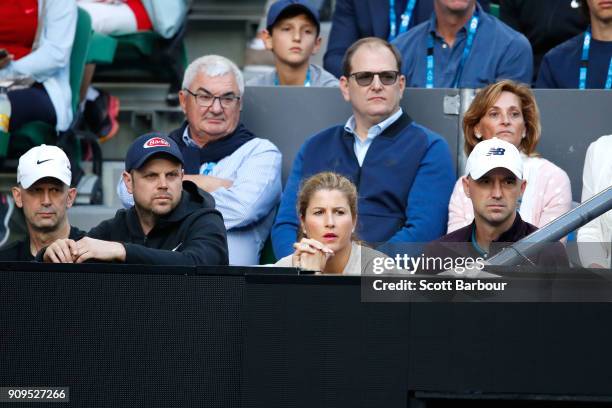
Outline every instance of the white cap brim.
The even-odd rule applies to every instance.
[[[69,169],[62,171],[56,166],[43,166],[47,163],[43,163],[38,171],[34,171],[24,175],[18,181],[21,186],[26,189],[30,187],[35,183],[40,180],[44,178],[54,178],[59,180],[66,185],[70,187],[71,179],[71,173]]]
[[[516,167],[510,166],[488,166],[484,167],[481,167],[477,169],[472,171],[468,174],[474,181],[479,179],[491,171],[497,168],[503,168],[508,170],[514,174],[518,179],[522,179],[522,170]]]

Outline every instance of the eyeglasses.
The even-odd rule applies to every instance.
[[[369,86],[373,81],[375,76],[379,76],[378,77],[380,81],[383,85],[391,85],[395,84],[399,75],[399,71],[387,71],[375,72],[364,71],[360,72],[356,72],[349,75],[349,77],[354,77],[358,85],[363,86]]]
[[[241,98],[233,94],[224,95],[220,96],[215,96],[209,93],[205,92],[199,92],[195,93],[187,89],[183,89],[187,92],[193,96],[198,106],[203,107],[211,107],[218,98],[220,105],[224,108],[231,108],[235,106]]]

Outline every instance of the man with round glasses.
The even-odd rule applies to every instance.
[[[222,108],[232,109],[238,104],[241,98],[231,93],[227,95],[215,96],[209,93],[205,90],[198,92],[194,93],[188,89],[183,90],[188,93],[194,97],[197,105],[203,108],[210,108],[217,99]]]
[[[230,265],[250,265],[259,263],[259,254],[268,235],[274,219],[274,210],[280,198],[281,190],[281,155],[276,146],[266,139],[258,138],[240,122],[241,98],[244,92],[244,79],[238,67],[227,58],[215,55],[207,55],[194,60],[186,69],[179,98],[186,120],[180,128],[168,135],[177,142],[185,160],[185,180],[190,180],[214,197],[217,209],[222,213],[227,232]],[[118,193],[125,207],[133,205],[133,198],[127,191],[124,182],[119,182]]]
[[[280,258],[292,253],[299,224],[295,209],[297,192],[301,181],[321,171],[334,171],[351,179],[357,185],[359,196],[359,221],[356,232],[358,237],[369,243],[383,243],[428,242],[445,234],[448,202],[453,187],[455,174],[449,148],[445,140],[430,130],[414,122],[399,106],[405,86],[405,78],[401,73],[401,57],[396,49],[385,40],[369,37],[358,41],[347,50],[343,63],[343,75],[340,79],[340,89],[345,100],[351,104],[353,113],[345,124],[322,131],[305,142],[295,159],[281,202],[272,234],[275,255]]]

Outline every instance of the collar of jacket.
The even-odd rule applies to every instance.
[[[408,114],[404,111],[400,117],[394,122],[385,129],[378,137],[394,138],[405,128],[411,124],[412,124],[413,120]],[[343,134],[345,138],[347,137],[353,140],[354,137],[353,134],[346,131],[345,130]]]
[[[518,212],[516,212],[516,216],[514,221],[510,228],[501,234],[496,240],[492,241],[492,243],[497,243],[501,242],[506,243],[512,243],[517,241],[528,235],[528,230],[527,228],[529,224],[523,221]],[[474,220],[471,225],[471,227],[467,232],[466,238],[465,242],[471,242],[472,233],[476,227],[476,221]]]

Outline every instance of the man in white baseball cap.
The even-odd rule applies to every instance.
[[[61,149],[55,146],[40,145],[33,148],[20,157],[17,172],[17,186],[12,187],[12,193],[16,206],[23,210],[27,228],[27,235],[23,240],[17,241],[0,251],[0,260],[7,261],[32,261],[39,250],[60,238],[78,239],[84,236],[84,232],[70,226],[67,215],[67,209],[73,205],[76,195],[76,189],[70,187],[71,181],[71,171],[69,159]]]
[[[518,203],[526,187],[526,182],[523,178],[523,166],[519,151],[515,146],[503,140],[495,138],[478,143],[468,158],[466,165],[466,175],[463,179],[463,187],[466,194],[472,201],[475,215],[476,239],[481,249],[488,253],[489,244],[511,228],[517,216]]]
[[[504,247],[525,237],[535,231],[537,227],[522,220],[517,210],[526,187],[526,182],[523,178],[523,163],[519,152],[514,145],[498,138],[494,138],[477,143],[466,162],[466,176],[462,179],[465,193],[471,199],[475,217],[472,224],[443,236],[426,247],[425,252],[426,257],[479,258],[484,260],[498,252]],[[524,261],[528,264],[552,266],[569,266],[569,260],[562,244],[558,242],[546,247],[531,259]]]

